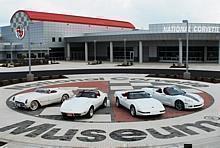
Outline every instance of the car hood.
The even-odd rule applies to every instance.
[[[196,94],[191,93],[187,93],[180,96],[183,97],[185,99],[189,99],[193,101],[194,102],[198,102],[196,103],[200,102],[198,103],[204,103],[204,101],[202,97]]]
[[[161,102],[155,99],[151,98],[147,98],[145,99],[136,99],[134,102],[134,103],[138,109],[141,109],[141,111],[149,111],[149,109],[155,110],[153,109],[160,110],[165,110],[165,109]]]
[[[15,101],[24,102],[26,101],[24,100],[30,99],[34,99],[44,96],[44,94],[36,92],[27,92],[29,93],[24,93],[16,95],[15,97]]]
[[[72,113],[81,113],[89,110],[90,107],[92,103],[93,102],[91,98],[79,97],[75,98],[74,98],[64,101],[61,106],[60,109],[61,112]]]

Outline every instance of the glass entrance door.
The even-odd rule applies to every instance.
[[[130,51],[130,61],[134,61],[134,51]]]

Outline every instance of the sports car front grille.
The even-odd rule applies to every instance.
[[[22,102],[15,101],[15,105],[18,107],[25,107],[25,104]]]
[[[151,112],[147,112],[137,111],[144,114],[149,114]]]
[[[198,104],[200,105],[194,105],[194,107],[198,107],[202,105],[203,104]]]
[[[81,116],[81,114],[79,113],[62,113],[62,115],[67,116]]]

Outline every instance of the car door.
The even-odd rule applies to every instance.
[[[93,103],[95,109],[97,109],[100,105],[100,101],[101,97],[99,94],[98,96],[96,92],[88,92],[88,94],[87,94],[89,99],[91,99]]]
[[[98,91],[96,93],[97,100],[98,102],[97,103],[98,107],[102,105],[105,98],[104,94]]]
[[[172,101],[173,97],[172,95],[166,94],[166,91],[165,93],[163,89],[163,92],[161,96],[161,101],[162,99],[161,103],[162,101],[164,105],[165,104],[171,106],[172,105]]]
[[[132,99],[129,99],[129,97],[130,93],[128,93],[130,92],[126,93],[124,99],[123,98],[124,102],[124,106],[128,109],[130,109],[130,105],[132,104]]]
[[[61,94],[56,90],[50,90],[48,94],[49,103],[52,104],[50,103],[55,103],[60,102],[61,98],[59,97],[63,97],[59,95]]]
[[[162,89],[160,89],[156,90],[154,93],[153,91],[152,97],[158,100],[163,104],[169,105],[168,104],[168,97],[164,92]]]
[[[122,106],[126,107],[127,105],[126,106],[127,97],[127,93],[122,93],[119,97],[119,101]]]

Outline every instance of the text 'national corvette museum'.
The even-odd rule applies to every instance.
[[[182,23],[150,24],[148,30],[136,29],[132,23],[123,21],[112,20],[77,16],[39,12],[20,10],[15,12],[10,21],[11,26],[1,27],[0,48],[0,60],[3,61],[13,59],[26,58],[28,57],[27,52],[29,48],[32,50],[31,57],[40,58],[47,55],[51,58],[59,60],[87,61],[96,60],[115,62],[121,61],[125,58],[132,61],[141,63],[146,62],[175,62],[180,64],[185,63],[186,58],[186,38],[187,26],[188,24],[189,42],[189,62],[200,63],[220,63],[220,24],[204,23]],[[17,32],[19,38],[24,38],[21,40],[15,36],[15,30],[17,26]],[[30,31],[29,35],[25,28],[29,24],[28,30]]]
[[[220,82],[220,30],[220,24],[206,23],[192,23],[185,20],[179,23],[150,24],[147,30],[137,29],[132,23],[124,21],[52,13],[22,10],[18,10],[12,15],[9,26],[1,27],[0,42],[0,63],[7,63],[8,65],[0,68],[0,148],[21,148],[25,147],[36,148],[58,148],[91,147],[95,148],[102,147],[161,148],[219,148],[220,142]],[[170,69],[170,63],[178,63],[177,68]],[[128,65],[118,64],[114,63],[127,62]],[[43,62],[36,64],[36,59]],[[30,68],[27,75],[27,64]],[[49,61],[43,63],[44,58]],[[188,71],[190,61],[190,74]],[[189,73],[188,77],[183,77]]]

